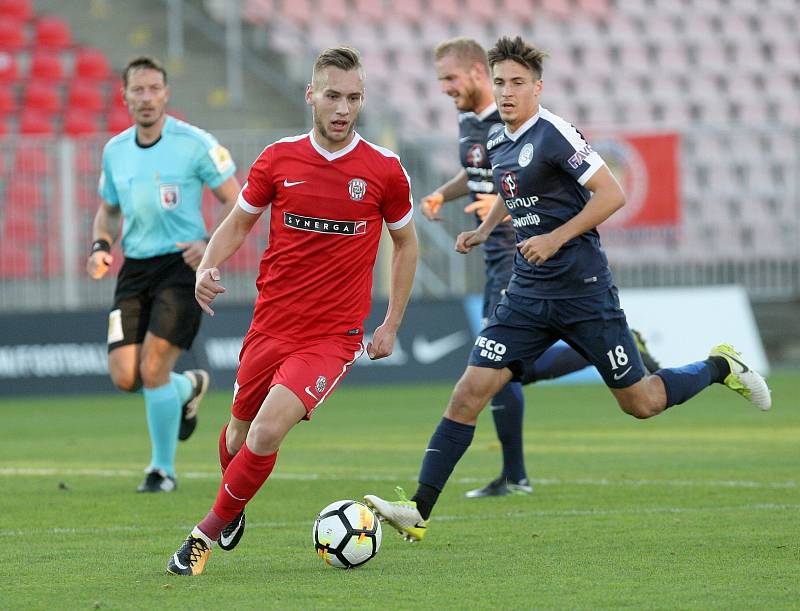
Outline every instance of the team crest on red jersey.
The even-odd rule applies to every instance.
[[[180,203],[180,193],[179,186],[174,184],[162,184],[159,186],[160,190],[160,198],[162,207],[167,210],[172,210],[178,207]]]
[[[327,385],[327,380],[325,376],[319,376],[317,380],[315,385],[315,389],[318,394],[322,393],[325,389]]]
[[[508,197],[516,197],[518,193],[518,189],[517,178],[514,172],[508,171],[503,174],[500,181],[504,194]]]
[[[348,186],[349,193],[352,200],[357,201],[363,200],[365,196],[367,189],[367,184],[365,180],[358,178],[354,178],[349,181]]]
[[[484,148],[481,144],[474,144],[469,150],[467,154],[467,162],[473,167],[480,167],[483,165],[486,155]]]

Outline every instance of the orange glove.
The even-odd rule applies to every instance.
[[[444,202],[444,198],[442,194],[438,192],[434,192],[424,197],[421,201],[420,206],[420,210],[427,219],[434,221],[443,219],[438,214],[439,211]]]

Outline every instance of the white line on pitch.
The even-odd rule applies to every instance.
[[[530,484],[544,486],[557,485],[588,486],[652,486],[697,487],[748,488],[785,489],[798,488],[796,481],[775,482],[764,482],[744,480],[717,480],[623,479],[619,480],[582,478],[574,479],[548,478],[530,478]],[[120,478],[141,476],[142,471],[127,469],[93,469],[2,467],[0,471],[0,476],[56,476],[60,477],[79,476]],[[403,477],[392,475],[340,475],[309,473],[275,472],[271,478],[295,481],[371,481],[380,482],[415,481],[415,478]],[[217,480],[221,477],[218,471],[207,472],[192,471],[179,474],[179,478]],[[469,484],[482,482],[486,478],[463,477],[452,479],[454,483]]]
[[[514,519],[558,517],[597,517],[623,515],[716,513],[735,511],[765,511],[800,510],[800,504],[775,504],[763,503],[716,507],[646,507],[623,509],[591,510],[576,509],[497,512],[479,515],[474,514],[462,515],[437,515],[434,520],[451,522],[464,521],[484,522],[505,517]],[[0,537],[17,537],[43,535],[91,535],[121,533],[151,533],[184,532],[192,529],[191,525],[164,527],[116,526],[104,528],[69,528],[65,527],[9,530],[0,530]],[[314,518],[310,513],[307,520],[279,521],[247,523],[247,529],[280,528],[288,528],[303,527]]]

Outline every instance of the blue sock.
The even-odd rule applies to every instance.
[[[700,361],[677,368],[660,369],[654,374],[660,377],[664,383],[667,400],[667,407],[683,403],[713,383],[718,374],[712,370],[708,361]]]
[[[170,372],[171,383],[175,386],[180,404],[183,405],[191,396],[193,389],[192,383],[187,376],[173,372]]]
[[[174,465],[181,414],[181,404],[175,386],[172,382],[157,388],[144,388],[144,394],[148,426],[151,440],[152,454],[149,469],[161,469],[171,476],[175,475]]]
[[[525,380],[526,383],[557,378],[582,369],[588,366],[589,362],[569,345],[560,342],[553,345],[549,348],[534,362],[533,367],[532,377]]]
[[[455,466],[470,445],[474,436],[475,426],[462,424],[443,417],[430,440],[424,456],[418,480],[420,485],[411,500],[416,501],[418,509],[424,519],[428,518],[441,490],[443,489]]]
[[[510,382],[493,397],[491,403],[491,410],[498,438],[501,444],[503,456],[503,468],[502,475],[515,483],[527,477],[524,460],[523,447],[523,425],[524,403],[521,382]]]

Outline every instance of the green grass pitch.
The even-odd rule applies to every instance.
[[[229,393],[211,393],[204,403],[196,436],[178,448],[178,489],[174,494],[135,495],[149,452],[141,397],[118,395],[0,401],[0,609],[310,609],[314,608],[549,609],[787,609],[800,607],[800,375],[773,376],[774,410],[763,414],[723,387],[710,388],[694,400],[647,422],[625,416],[601,386],[543,386],[526,388],[525,450],[535,493],[528,497],[466,500],[463,492],[496,476],[500,459],[489,412],[482,414],[475,440],[437,504],[426,540],[410,545],[385,526],[380,554],[362,568],[348,572],[325,566],[312,550],[311,527],[317,512],[331,501],[373,493],[390,496],[398,483],[411,494],[422,453],[449,395],[450,385],[340,388],[310,422],[300,425],[287,437],[274,474],[247,509],[248,528],[237,550],[227,553],[215,548],[203,575],[194,579],[165,576],[165,563],[193,525],[207,512],[219,486],[216,438],[229,413]]]

